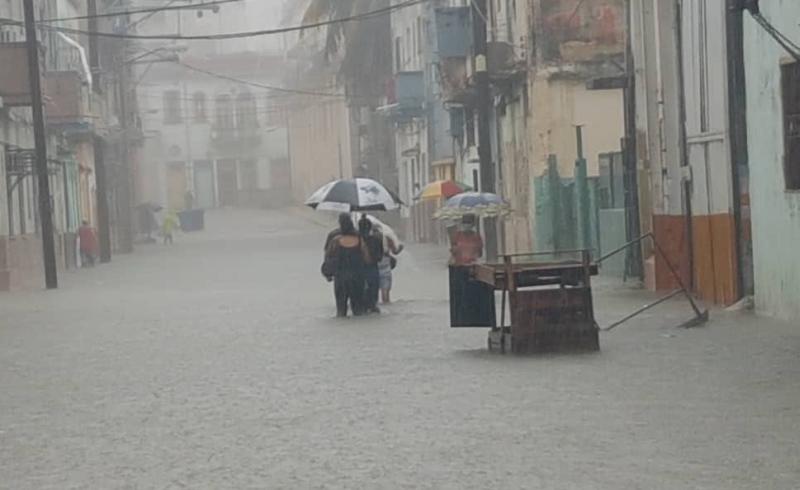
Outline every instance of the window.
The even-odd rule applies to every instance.
[[[784,160],[785,186],[787,190],[800,190],[800,62],[786,63],[781,67],[782,77],[784,128],[785,151]]]
[[[412,45],[413,53],[419,53],[419,47],[420,43],[419,42],[418,31],[417,27],[413,27],[412,41]]]
[[[242,129],[250,128],[251,129],[258,127],[258,122],[256,113],[257,109],[257,104],[253,95],[248,92],[243,92],[238,95],[236,101],[236,122],[237,128]]]
[[[408,65],[411,61],[411,58],[413,54],[412,39],[411,31],[409,27],[407,27],[405,33],[405,37],[406,43],[405,50],[406,58],[404,61],[404,65]]]
[[[401,38],[396,36],[395,41],[395,72],[402,72],[402,51]]]
[[[163,99],[164,97],[164,105],[163,109],[164,113],[164,120],[165,124],[178,124],[182,122],[181,108],[180,91],[175,90],[164,91]]]
[[[258,189],[258,171],[257,162],[254,160],[241,160],[239,164],[241,180],[242,184],[241,188],[244,190],[248,190],[252,191]]]
[[[234,117],[231,97],[228,95],[220,95],[216,97],[215,104],[215,123],[218,128],[223,129],[232,129],[234,126]]]
[[[418,49],[418,53],[423,53],[423,48],[425,41],[424,37],[423,21],[421,17],[417,17],[416,22],[417,26]]]
[[[475,120],[475,116],[474,112],[470,109],[465,109],[465,119],[466,145],[467,147],[475,145],[475,133],[476,127]]]
[[[193,113],[195,122],[204,122],[207,120],[206,97],[205,93],[201,92],[196,92],[193,97]]]

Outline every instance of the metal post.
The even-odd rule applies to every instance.
[[[576,126],[576,136],[578,156],[575,165],[575,177],[576,185],[578,218],[580,237],[580,248],[587,249],[592,249],[590,223],[590,206],[587,163],[584,157],[583,144],[582,126]]]
[[[52,218],[52,207],[51,203],[45,130],[38,53],[33,0],[23,0],[29,75],[29,81],[31,90],[36,162],[36,169],[38,180],[38,203],[42,237],[45,280],[47,289],[56,289],[58,285],[54,234]]]
[[[108,181],[105,159],[105,147],[103,141],[99,138],[95,138],[94,143],[95,173],[96,179],[96,201],[97,223],[100,259],[100,263],[107,263],[111,262],[111,243],[109,214],[109,204],[107,191]]]
[[[490,123],[492,102],[487,57],[487,0],[472,0],[472,12],[474,47],[475,80],[477,92],[477,100],[476,107],[478,115],[478,151],[480,163],[480,192],[496,193],[495,172],[491,149],[491,132]],[[492,262],[498,256],[496,219],[485,219],[486,251],[487,259]]]

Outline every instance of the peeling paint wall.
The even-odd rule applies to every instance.
[[[541,0],[543,34],[541,38],[543,58],[548,61],[586,61],[585,52],[591,58],[604,54],[622,53],[624,49],[625,11],[623,0],[596,0],[589,2],[582,0]]]
[[[551,78],[547,72],[539,72],[533,79],[530,86],[531,122],[528,128],[529,154],[528,191],[531,195],[527,198],[529,225],[532,232],[530,245],[544,242],[535,234],[544,232],[536,229],[536,214],[532,204],[536,202],[534,179],[543,176],[547,169],[548,156],[557,155],[559,174],[563,177],[573,177],[577,155],[576,125],[583,125],[584,154],[588,164],[589,177],[599,175],[599,155],[619,151],[624,133],[624,110],[622,90],[588,90],[582,80]]]
[[[747,83],[747,107],[753,237],[756,307],[760,312],[789,320],[800,319],[800,302],[798,296],[800,289],[800,257],[798,253],[800,238],[800,193],[786,191],[783,170],[784,148],[781,93],[780,64],[789,60],[789,55],[758,25],[746,14],[745,19],[745,67]],[[761,3],[762,14],[795,43],[800,43],[800,27],[796,24],[800,16],[800,3],[795,0],[773,0]]]

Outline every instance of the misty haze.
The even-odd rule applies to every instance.
[[[787,0],[5,0],[0,9],[0,489],[536,489],[795,490],[800,484],[800,1]]]

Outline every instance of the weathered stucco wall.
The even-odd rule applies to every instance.
[[[745,56],[747,83],[747,105],[752,216],[756,307],[762,313],[792,320],[800,319],[800,259],[797,254],[800,241],[800,192],[786,192],[783,171],[784,150],[781,93],[780,64],[790,57],[757,23],[745,15]],[[800,43],[800,29],[797,24],[800,14],[800,3],[796,0],[774,0],[761,3],[762,14],[794,42]]]
[[[334,179],[353,177],[353,166],[351,158],[348,109],[343,100],[334,100],[298,108],[291,112],[288,117],[289,145],[293,198],[297,202],[304,202],[317,188]]]

